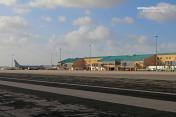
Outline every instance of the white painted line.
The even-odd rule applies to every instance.
[[[11,79],[9,80],[13,79],[21,81],[30,81],[39,83],[43,83],[58,84],[65,85],[74,86],[87,87],[94,88],[98,88],[107,89],[114,90],[129,91],[134,92],[147,93],[158,94],[169,95],[176,96],[176,93],[171,93],[163,92],[151,91],[143,90],[129,89],[122,88],[108,87],[101,86],[89,85],[83,85],[79,84],[67,83],[54,82],[46,81],[33,80],[29,80],[25,79],[14,78],[0,77],[1,80],[1,78],[5,79],[3,78],[7,79]]]
[[[89,99],[101,101],[114,103],[128,105],[139,107],[147,108],[157,110],[163,111],[172,112],[176,113],[176,102],[159,100],[153,99],[148,99],[135,97],[127,96],[112,94],[103,93],[88,91],[77,90],[64,88],[51,87],[47,86],[37,85],[22,83],[13,82],[5,81],[0,81],[0,85],[10,86],[12,87],[16,87],[20,88],[33,90],[45,92],[49,92],[51,93],[65,95],[77,97],[87,99]]]

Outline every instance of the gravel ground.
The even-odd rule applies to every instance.
[[[21,93],[15,93],[10,91],[4,90],[0,90],[0,117],[118,117],[118,115],[110,112],[102,112],[92,108],[87,107],[82,105],[68,104],[64,104],[57,101],[51,100],[46,100],[48,99],[38,97],[34,95],[32,95]]]
[[[121,105],[105,104],[104,107],[102,102],[96,102],[96,104],[87,102],[84,100],[81,101],[77,99],[71,98],[65,102],[59,101],[60,97],[56,96],[56,100],[51,100],[47,98],[42,98],[43,95],[38,97],[33,91],[28,93],[18,93],[22,90],[13,89],[14,91],[9,90],[9,88],[2,88],[0,85],[0,117],[145,117],[175,117],[175,114],[170,114],[163,112],[150,111],[146,111],[146,109],[134,109],[134,107],[128,107]],[[83,84],[113,87],[123,88],[136,89],[154,91],[168,92],[172,93],[176,93],[176,80],[161,80],[147,79],[115,78],[98,77],[80,76],[49,75],[29,74],[19,74],[15,73],[11,74],[7,73],[0,73],[0,77],[12,77],[36,80],[56,82]],[[100,109],[99,107],[112,110],[115,109],[115,111],[105,111]],[[50,99],[54,97],[53,95],[49,95]],[[125,113],[125,111],[129,111],[131,113]],[[76,103],[72,103],[73,100],[77,102]],[[48,94],[44,94],[44,96],[48,96]],[[65,96],[61,99],[65,100]],[[86,105],[92,105],[90,106],[84,106]]]
[[[107,103],[99,101],[88,100],[79,98],[61,95],[58,95],[50,93],[40,92],[31,90],[27,90],[19,88],[8,87],[0,85],[0,117],[176,117],[176,113],[165,112],[163,111],[158,111],[150,109],[140,108],[132,106],[123,105],[119,104]]]

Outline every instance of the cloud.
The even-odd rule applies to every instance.
[[[73,21],[73,25],[79,26],[83,26],[90,25],[94,24],[94,21],[90,18],[92,17],[86,16],[85,17],[81,17]]]
[[[29,10],[30,12],[32,8],[28,5],[21,4],[17,4],[17,1],[15,0],[0,0],[0,5],[10,6],[12,8],[15,13],[20,14],[25,14],[29,12]]]
[[[31,2],[30,1],[30,6],[34,7],[45,8],[55,8],[60,6],[63,7],[81,8],[85,8],[100,7],[98,8],[110,7],[115,6],[125,1],[123,0],[35,0]]]
[[[11,65],[11,55],[14,54],[16,59],[22,64],[50,64],[51,59],[51,53],[53,56],[53,61],[56,64],[59,58],[59,48],[62,48],[62,59],[70,57],[86,57],[90,56],[90,49],[89,45],[92,44],[92,56],[102,56],[119,55],[130,54],[147,53],[151,53],[155,51],[155,42],[146,36],[144,35],[131,35],[123,39],[119,38],[118,35],[114,35],[113,31],[109,28],[105,26],[101,25],[96,25],[94,26],[80,26],[62,35],[53,34],[45,40],[41,40],[45,36],[38,35],[29,31],[23,30],[24,31],[18,30],[15,32],[9,33],[9,31],[4,32],[0,32],[0,38],[1,36],[0,43],[0,65]],[[175,49],[175,45],[167,43],[159,44],[159,48],[164,50],[166,52],[170,51]]]
[[[98,26],[93,27],[85,26],[80,26],[80,27],[65,34],[61,36],[55,34],[51,35],[49,39],[42,43],[37,42],[40,38],[36,36],[32,33],[28,33],[28,32],[24,33],[20,31],[17,34],[16,32],[9,34],[8,32],[4,33],[0,33],[0,57],[1,55],[0,61],[0,65],[10,65],[11,63],[11,55],[14,54],[16,59],[22,64],[50,64],[50,61],[51,53],[53,54],[55,65],[58,60],[58,48],[62,48],[62,58],[75,57],[84,57],[89,56],[89,45],[91,42],[93,51],[91,56],[110,55],[115,51],[111,51],[114,50],[112,49],[117,50],[113,47],[117,47],[115,45],[115,41],[112,35],[113,35],[110,29],[104,26],[100,25]],[[107,47],[109,48],[104,48]]]
[[[66,22],[67,20],[65,16],[59,16],[58,18],[59,22]]]
[[[11,65],[11,55],[14,54],[17,59],[20,60],[20,59],[27,63],[34,62],[32,63],[40,63],[39,58],[41,61],[41,57],[46,57],[46,55],[44,56],[45,53],[40,52],[42,47],[45,52],[48,52],[47,47],[44,46],[46,45],[41,45],[37,43],[37,40],[34,40],[37,38],[35,34],[33,33],[29,33],[31,28],[29,23],[22,17],[18,16],[0,16],[0,56],[0,66],[7,65]],[[45,61],[44,59],[43,61]],[[35,61],[36,59],[36,62]],[[29,62],[26,62],[27,61]]]
[[[173,43],[163,43],[159,45],[159,51],[162,52],[169,52],[167,51],[171,52],[175,52],[175,48],[176,48],[175,42],[171,42]]]
[[[115,54],[117,49],[115,48],[117,47],[116,43],[117,43],[114,37],[112,32],[109,28],[102,25],[97,25],[93,27],[91,26],[81,26],[76,29],[69,32],[65,34],[61,37],[53,36],[56,38],[51,38],[49,42],[51,43],[48,45],[52,45],[52,47],[61,47],[64,52],[64,57],[85,57],[89,56],[89,49],[90,51],[89,45],[92,44],[92,56],[97,56],[110,55]]]
[[[88,15],[92,14],[91,13],[91,11],[87,9],[86,11],[85,9],[85,14]]]
[[[151,53],[155,51],[155,42],[146,36],[144,35],[129,35],[125,38],[123,39],[125,40],[120,40],[122,41],[118,42],[122,44],[118,45],[119,46],[119,50],[118,51],[122,53],[123,56],[125,52],[126,56],[127,54],[131,55],[133,54],[137,54],[141,53],[139,54]]]
[[[28,22],[22,17],[18,16],[0,16],[0,38],[1,36],[0,42],[1,48],[2,46],[5,47],[9,47],[16,46],[20,47],[20,45],[23,45],[28,43],[24,43],[28,40],[27,39],[24,35],[26,35],[25,30],[26,32],[29,28],[30,27]]]
[[[55,52],[54,51],[48,48],[47,45],[42,45],[35,43],[37,42],[32,42],[31,38],[27,38],[24,36],[10,35],[14,37],[12,37],[5,40],[0,40],[1,44],[2,43],[0,47],[0,56],[1,56],[0,60],[0,64],[1,66],[6,65],[11,65],[11,55],[14,54],[16,59],[22,64],[32,64],[37,65],[46,64],[50,64],[50,56],[51,52]],[[41,49],[42,47],[42,51]],[[56,65],[56,62],[55,63]]]
[[[140,16],[147,19],[156,21],[161,22],[172,21],[176,21],[176,4],[172,4],[166,3],[162,2],[164,3],[159,3],[155,6],[145,7],[141,7],[137,8],[141,11],[139,11]]]
[[[112,19],[112,23],[115,24],[123,23],[127,24],[131,24],[134,23],[134,19],[130,17],[121,18],[113,17]]]
[[[151,44],[150,41],[150,40],[147,36],[141,35],[130,35],[129,38],[132,39],[133,42],[139,44],[140,45]]]
[[[16,0],[0,0],[0,4],[3,5],[10,6],[16,4]]]
[[[26,30],[25,28],[23,31],[19,30],[16,31],[18,32],[12,32],[6,31],[5,33],[0,32],[0,57],[0,66],[11,65],[11,58],[12,54],[16,56],[14,57],[22,64],[34,64],[38,65],[43,64],[50,64],[50,56],[51,52],[55,54],[57,54],[55,51],[50,48],[49,48],[47,44],[42,44],[38,43],[39,39],[40,39],[35,33],[25,32]],[[56,55],[55,57],[55,65],[56,63]]]
[[[23,18],[19,16],[0,16],[0,29],[2,30],[9,29],[10,30],[15,29],[16,30],[22,28],[29,26],[28,25],[27,21]]]
[[[66,40],[69,40],[70,44],[81,42],[93,42],[107,40],[108,38],[109,36],[110,38],[110,29],[106,28],[108,27],[102,26],[96,26],[95,28],[87,27],[82,26],[81,28],[80,26],[78,30],[73,30],[75,31],[69,32],[66,36]]]
[[[15,33],[11,33],[11,35],[10,35],[7,33],[4,34],[0,33],[0,36],[4,38],[0,40],[0,43],[1,47],[20,47],[26,45],[27,45],[28,41],[29,40],[25,37],[23,37],[20,35]]]
[[[47,22],[51,22],[52,20],[53,19],[49,16],[43,16],[42,19]]]
[[[32,8],[28,7],[30,6],[24,5],[14,5],[13,8],[15,13],[19,14],[23,14],[21,15],[26,14],[31,11]]]

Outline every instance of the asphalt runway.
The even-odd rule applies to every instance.
[[[113,78],[121,78],[142,79],[159,80],[176,80],[176,72],[153,72],[139,71],[135,72],[121,71],[68,71],[50,70],[2,70],[1,72],[0,70],[0,74],[30,74],[47,75],[53,75],[60,76],[58,75],[67,76],[81,76],[96,77]]]
[[[85,99],[97,100],[100,101],[114,103],[128,105],[132,106],[145,108],[157,110],[161,111],[172,112],[176,113],[176,102],[170,101],[159,100],[153,99],[149,99],[136,97],[119,95],[115,94],[110,94],[97,92],[89,91],[77,90],[73,89],[61,88],[55,87],[30,84],[25,83],[21,83],[5,81],[0,81],[0,85],[8,86],[12,87],[16,87],[24,89],[28,89],[33,90],[45,92],[47,93],[47,92],[51,93],[64,95],[77,97]]]
[[[139,97],[152,99],[156,99],[170,101],[176,101],[176,93],[163,92],[159,92],[152,90],[151,91],[143,90],[129,89],[125,88],[109,87],[102,86],[98,85],[86,85],[82,84],[66,83],[59,82],[55,81],[56,82],[44,80],[40,80],[36,78],[29,80],[31,79],[21,78],[16,78],[0,77],[0,82],[1,80],[4,81],[17,82],[22,83],[26,83],[38,85],[49,86],[61,88],[68,88],[80,90],[91,91],[104,93],[117,94],[129,96]]]

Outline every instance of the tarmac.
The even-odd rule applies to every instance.
[[[125,71],[70,71],[52,70],[2,70],[1,69],[0,74],[29,74],[46,75],[63,76],[81,76],[95,77],[112,78],[121,78],[138,79],[142,79],[159,80],[176,80],[176,72],[157,72],[149,71],[151,72],[145,71],[131,71],[133,72]]]
[[[51,93],[64,95],[77,97],[85,99],[97,100],[100,101],[114,103],[139,107],[151,109],[162,111],[171,112],[176,113],[176,102],[171,101],[167,101],[152,99],[140,98],[138,97],[126,96],[114,94],[101,93],[99,92],[87,91],[71,89],[63,88],[53,87],[38,85],[23,83],[12,82],[6,81],[0,81],[0,85],[3,85],[13,87],[18,87],[18,88],[34,90],[38,91],[47,92]]]

